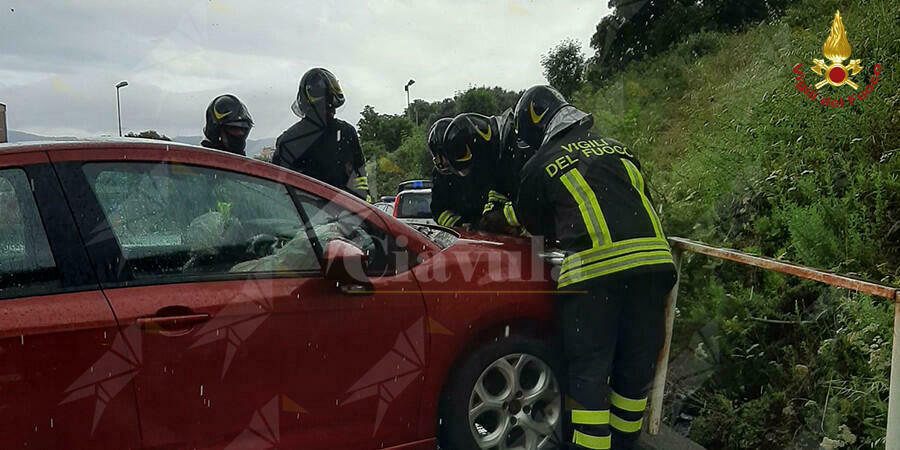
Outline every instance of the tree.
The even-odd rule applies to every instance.
[[[436,121],[442,118],[451,118],[461,113],[468,112],[474,112],[487,115],[496,115],[501,113],[505,110],[514,106],[522,92],[510,91],[497,86],[489,88],[481,85],[481,87],[471,87],[463,91],[457,92],[454,97],[432,102],[419,99],[413,101],[408,109],[402,115],[414,121],[418,113],[418,125],[426,130]]]
[[[722,31],[727,32],[741,29],[744,25],[772,17],[783,11],[789,0],[610,0],[609,5],[613,12],[598,23],[590,42],[590,47],[595,50],[587,75],[591,82],[598,83],[622,69],[630,62],[653,56],[686,39],[689,34],[705,31]]]
[[[267,162],[271,163],[273,158],[275,149],[272,147],[264,147],[259,155],[253,156],[253,158],[260,161]]]
[[[495,97],[498,109],[497,114],[501,113],[508,108],[514,108],[524,91],[510,91],[496,86],[490,89],[492,94]]]
[[[559,90],[568,99],[579,87],[583,80],[585,64],[585,57],[582,51],[580,42],[573,39],[565,39],[547,53],[541,57],[541,64],[544,69],[543,73],[549,84]]]
[[[125,137],[138,138],[151,139],[167,141],[172,141],[169,137],[161,134],[154,130],[146,130],[138,133],[130,132],[125,135]]]
[[[400,182],[413,179],[429,179],[433,165],[430,155],[426,147],[425,138],[425,130],[421,128],[414,128],[413,132],[408,136],[404,138],[402,144],[393,152],[389,154],[379,154],[378,150],[366,151],[366,156],[370,161],[375,160],[373,178],[373,172],[369,172],[369,178],[370,187],[374,186],[378,195],[390,195],[396,192],[397,186]]]
[[[430,103],[421,99],[417,99],[412,101],[408,109],[404,110],[404,117],[407,117],[408,119],[417,123],[417,125],[421,125],[430,117],[435,113],[436,107],[440,104],[436,103]]]
[[[464,92],[460,93],[455,97],[456,107],[456,113],[472,112],[487,115],[491,115],[499,113],[496,97],[491,90],[483,87],[471,88]]]
[[[388,114],[379,114],[371,105],[366,105],[361,113],[362,117],[357,124],[360,140],[378,143],[384,146],[387,152],[392,152],[398,148],[405,137],[410,135],[415,126],[406,117]]]
[[[431,113],[420,123],[427,130],[433,123],[442,118],[451,118],[455,116],[456,106],[455,101],[451,98],[446,98],[442,100],[430,103]]]

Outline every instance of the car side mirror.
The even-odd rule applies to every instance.
[[[349,241],[337,238],[328,242],[325,251],[324,277],[329,280],[337,282],[342,291],[349,294],[355,294],[370,293],[372,285],[366,273],[366,256],[362,249]]]

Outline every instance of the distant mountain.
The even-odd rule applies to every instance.
[[[8,142],[11,143],[21,142],[38,141],[62,141],[77,140],[75,137],[52,137],[42,136],[14,130],[8,130]]]
[[[9,143],[36,141],[64,141],[79,140],[74,137],[57,137],[43,136],[30,133],[13,130],[8,130],[8,139]],[[275,143],[275,138],[264,138],[260,139],[249,139],[246,148],[246,152],[248,156],[255,156],[261,154],[263,148],[268,147],[274,147]],[[175,142],[194,145],[199,145],[203,138],[202,136],[179,136],[170,138]]]
[[[260,139],[248,139],[245,151],[248,156],[255,156],[261,154],[263,148],[268,147],[274,148],[276,138],[264,138]],[[203,140],[203,136],[178,136],[170,138],[175,142],[186,144],[197,145]]]

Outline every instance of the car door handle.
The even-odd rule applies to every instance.
[[[151,317],[138,318],[137,321],[142,331],[159,333],[166,335],[182,335],[187,333],[196,325],[210,320],[210,315],[206,313],[194,314],[173,316]]]
[[[373,285],[369,284],[354,284],[356,283],[348,284],[340,283],[339,286],[340,291],[345,295],[358,296],[370,296],[375,293],[375,289]]]

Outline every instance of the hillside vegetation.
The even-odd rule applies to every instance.
[[[690,35],[657,56],[632,63],[602,84],[585,85],[574,97],[575,105],[595,115],[597,132],[632,144],[645,166],[667,233],[900,286],[900,8],[895,0],[803,1],[789,6],[783,16],[734,35],[706,32]],[[870,448],[884,445],[891,350],[892,310],[890,302],[701,256],[688,256],[683,263],[665,419],[708,448]],[[837,9],[843,17],[854,59],[861,59],[864,70],[852,78],[863,88],[872,81],[876,62],[882,69],[877,85],[865,99],[843,108],[826,107],[798,93],[792,68],[802,62],[806,83],[813,84],[822,78],[809,70],[813,58],[823,59],[822,48]],[[859,93],[848,87],[825,87],[818,94],[833,99]]]

